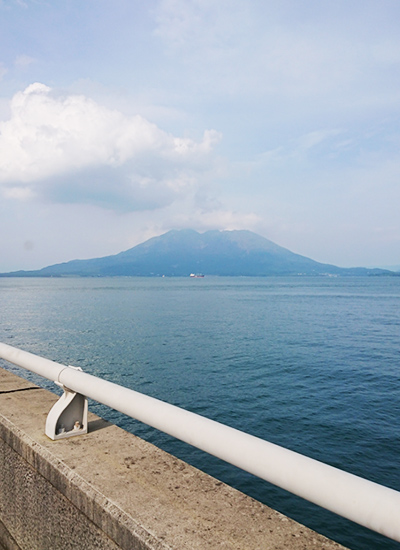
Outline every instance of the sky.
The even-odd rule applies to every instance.
[[[199,231],[249,229],[284,247],[318,261],[343,267],[400,265],[400,1],[394,0],[163,0],[0,0],[0,272],[39,268],[60,262],[115,254],[172,229],[191,228]]]

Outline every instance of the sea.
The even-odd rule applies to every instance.
[[[230,278],[207,277],[199,278],[0,278],[0,341],[64,364],[78,366],[87,372],[192,411],[394,489],[400,490],[400,277],[306,277]],[[308,502],[102,405],[90,401],[91,410],[258,500],[354,550],[400,550],[400,545]],[[54,384],[0,360],[0,365],[55,392],[57,388]]]

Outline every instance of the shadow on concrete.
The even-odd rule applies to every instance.
[[[91,433],[108,427],[113,425],[113,424],[103,419],[99,419],[92,421],[88,422],[88,432]]]

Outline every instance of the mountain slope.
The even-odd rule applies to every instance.
[[[322,264],[303,256],[294,253],[250,231],[208,231],[202,234],[190,229],[184,230],[173,230],[163,235],[151,239],[128,250],[112,256],[87,260],[76,260],[46,267],[36,271],[23,271],[0,275],[3,276],[36,276],[40,277],[63,276],[187,276],[191,273],[202,273],[206,275],[233,276],[303,275],[363,275],[385,273],[385,271],[360,268],[345,269],[326,264]]]

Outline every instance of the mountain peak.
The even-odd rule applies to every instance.
[[[292,252],[259,235],[247,230],[222,231],[212,230],[200,233],[192,229],[170,230],[161,236],[154,237],[124,252],[111,256],[87,260],[76,260],[43,268],[37,271],[10,273],[2,276],[173,276],[188,276],[192,273],[202,273],[206,275],[235,276],[304,275],[364,275],[372,273],[384,273],[384,270],[368,270],[363,268],[345,269],[320,263]]]

